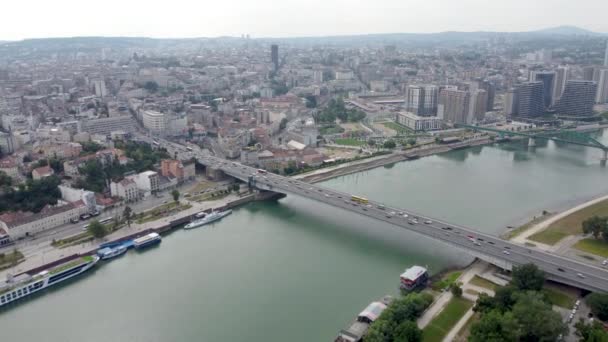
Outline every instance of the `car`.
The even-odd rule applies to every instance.
[[[608,259],[606,259],[602,261],[602,265],[604,266],[608,265]]]
[[[557,270],[561,272],[565,272],[566,271],[562,268],[557,268]]]
[[[493,245],[495,245],[495,243],[491,241],[489,241],[486,243]]]
[[[577,273],[577,277],[581,278],[582,279],[586,278],[585,277],[582,273]]]
[[[362,210],[367,211],[368,211],[368,209],[364,207],[363,206]]]
[[[400,211],[399,214],[400,215],[404,215],[404,212]]]
[[[580,304],[580,300],[576,300],[575,305],[577,308]]]
[[[505,246],[502,248],[507,249],[512,249],[508,246]]]
[[[482,245],[478,242],[476,241],[473,243],[477,246],[481,246]]]
[[[409,216],[406,214],[401,215],[405,218],[406,218]]]
[[[431,220],[427,220],[423,223],[428,224],[432,224],[432,221]]]
[[[485,240],[481,238],[477,238],[478,241],[483,241]]]
[[[503,250],[503,254],[508,255],[510,255],[510,252],[506,250]]]
[[[408,224],[413,225],[416,223],[412,220],[410,220],[409,219]]]
[[[392,216],[396,215],[397,214],[393,211],[392,210],[389,214]]]
[[[325,197],[330,197],[330,195],[329,194],[325,194]]]
[[[577,311],[575,307],[574,310],[573,308],[571,312],[573,315],[576,314],[576,310]]]
[[[366,207],[368,208],[372,208],[372,205],[371,204],[367,204]]]

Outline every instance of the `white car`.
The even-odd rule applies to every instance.
[[[503,254],[508,255],[510,255],[510,252],[506,250],[503,250]]]
[[[584,279],[585,277],[583,274],[579,273],[577,273],[577,276],[580,278]]]
[[[432,224],[432,221],[431,220],[427,220],[426,219],[425,224]]]
[[[608,259],[606,259],[602,261],[602,265],[604,266],[608,265]]]

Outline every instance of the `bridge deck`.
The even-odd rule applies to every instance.
[[[593,291],[608,291],[608,271],[598,267],[566,258],[561,256],[515,244],[473,229],[431,218],[412,211],[387,206],[380,202],[370,200],[366,203],[358,203],[351,200],[351,195],[331,189],[270,173],[260,173],[254,168],[196,152],[196,159],[202,164],[222,171],[229,175],[260,189],[295,195],[318,201],[336,207],[392,224],[460,248],[474,255],[506,269],[532,262],[545,272],[548,279]],[[169,152],[188,153],[182,145],[168,143],[174,150]]]

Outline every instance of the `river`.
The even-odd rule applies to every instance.
[[[252,203],[236,210],[234,214],[211,226],[189,231],[178,230],[165,237],[161,245],[141,253],[131,251],[127,255],[67,284],[0,311],[0,335],[7,341],[263,341],[329,341],[371,301],[397,292],[399,273],[412,264],[426,265],[433,273],[448,267],[465,265],[471,260],[466,254],[442,244],[389,225],[289,195],[278,202]],[[607,169],[599,166],[600,151],[577,146],[557,146],[550,142],[530,150],[521,142],[459,150],[324,181],[325,186],[365,196],[498,235],[509,225],[524,221],[546,209],[562,208],[608,192]],[[598,138],[608,143],[608,131],[604,131]]]

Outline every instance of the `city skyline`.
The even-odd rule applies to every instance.
[[[479,0],[469,0],[455,3],[438,0],[421,3],[410,1],[383,0],[373,3],[354,1],[346,3],[342,1],[324,2],[316,0],[307,2],[290,0],[277,4],[267,0],[250,3],[239,0],[234,0],[203,6],[190,0],[177,0],[169,7],[162,7],[110,0],[103,6],[95,8],[95,13],[73,14],[79,3],[73,0],[61,0],[56,2],[38,4],[35,12],[28,3],[14,2],[4,6],[5,13],[12,13],[0,23],[0,40],[17,40],[33,38],[87,36],[142,36],[156,38],[180,38],[234,36],[249,35],[256,38],[279,37],[283,38],[392,33],[432,33],[450,31],[470,32],[479,31],[508,32],[525,32],[560,26],[576,26],[595,32],[608,33],[608,24],[601,18],[607,7],[601,0],[584,0],[575,4],[565,1],[539,1],[532,3],[519,0],[498,5],[489,10]],[[551,15],[541,15],[547,8],[551,8]],[[530,14],[522,16],[522,10]],[[55,13],[51,18],[47,13]]]

